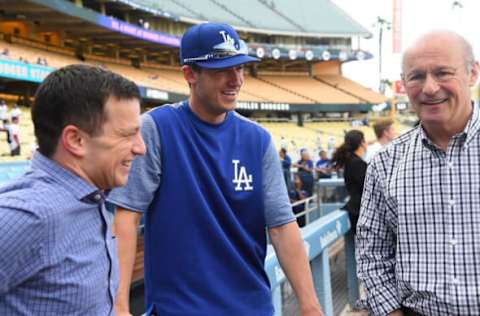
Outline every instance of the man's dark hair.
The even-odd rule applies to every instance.
[[[355,156],[355,152],[362,144],[365,140],[363,132],[359,130],[350,130],[345,134],[344,139],[344,143],[339,147],[336,150],[333,154],[332,161],[333,166],[338,170],[339,169],[344,168],[346,164],[350,162]]]
[[[48,75],[36,91],[34,103],[32,107],[32,119],[40,153],[51,158],[55,152],[63,128],[68,125],[75,125],[83,131],[93,136],[101,133],[103,124],[106,119],[104,108],[109,97],[115,97],[119,99],[130,99],[134,98],[140,100],[139,90],[135,83],[110,71],[97,67],[85,65],[71,65],[59,69]]]

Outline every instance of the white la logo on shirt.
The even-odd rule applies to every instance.
[[[234,178],[232,182],[236,184],[235,189],[235,191],[249,191],[253,190],[252,182],[253,182],[251,174],[247,174],[246,168],[244,166],[240,166],[239,170],[239,165],[240,161],[238,160],[232,160],[232,162],[234,166]],[[243,188],[242,186],[243,183]]]

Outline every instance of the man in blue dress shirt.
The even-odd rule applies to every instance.
[[[71,65],[53,72],[45,79],[37,91],[32,112],[32,116],[39,147],[33,158],[32,169],[21,178],[0,188],[0,315],[114,315],[114,300],[118,283],[118,265],[116,255],[116,242],[111,229],[112,215],[104,208],[104,190],[125,184],[132,160],[135,156],[144,154],[145,148],[139,129],[140,121],[139,91],[134,83],[109,71],[85,65]]]

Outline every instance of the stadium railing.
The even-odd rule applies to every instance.
[[[30,162],[28,161],[14,161],[10,162],[4,162],[0,163],[0,185],[1,185],[7,182],[15,179],[19,177],[27,171],[30,167]]]
[[[316,291],[324,312],[325,316],[334,316],[329,256],[329,248],[343,237],[346,262],[348,303],[352,309],[360,297],[356,269],[354,238],[353,233],[350,229],[350,222],[347,212],[338,209],[344,204],[340,201],[345,198],[343,178],[332,178],[330,179],[320,179],[317,183],[316,194],[306,199],[293,203],[292,207],[304,204],[305,210],[296,214],[297,218],[305,215],[306,226],[301,229],[305,247],[311,266]],[[276,257],[273,246],[268,246],[265,268],[271,284],[275,316],[282,316],[283,309],[282,292],[282,284],[287,281]],[[324,199],[335,199],[335,202],[325,202]]]
[[[333,302],[330,270],[329,253],[329,246],[333,245],[339,239],[345,237],[345,252],[347,272],[348,304],[353,307],[359,298],[359,293],[358,282],[356,276],[356,272],[353,235],[350,231],[350,223],[346,211],[336,210],[314,221],[302,229],[302,236],[304,244],[311,266],[315,288],[325,316],[333,316]],[[282,298],[282,289],[281,285],[286,281],[285,275],[280,265],[273,249],[273,246],[269,245],[265,265],[265,269],[271,284],[273,303],[275,310],[275,316],[282,316],[283,305]]]

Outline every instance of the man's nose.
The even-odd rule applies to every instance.
[[[439,84],[431,74],[427,74],[425,80],[422,90],[423,93],[428,95],[432,95],[436,93],[439,89]]]

